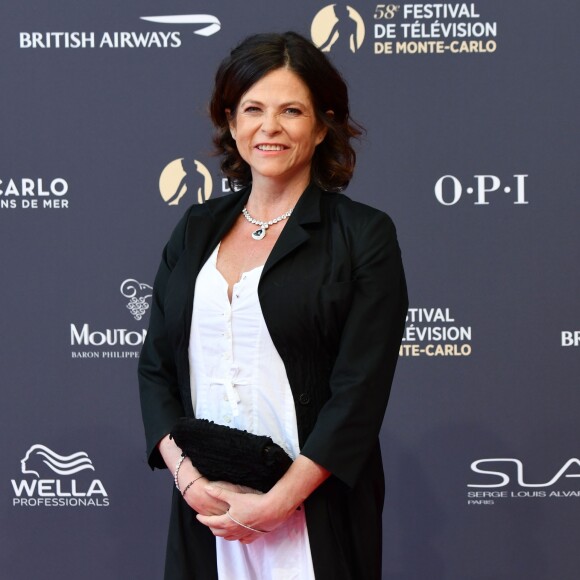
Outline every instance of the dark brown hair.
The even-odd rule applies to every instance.
[[[218,154],[222,155],[221,169],[235,188],[249,184],[251,180],[250,166],[241,158],[230,132],[226,108],[234,114],[241,97],[259,80],[269,73],[280,68],[286,68],[298,75],[310,90],[317,120],[328,128],[325,138],[316,148],[312,163],[312,178],[322,188],[334,191],[344,190],[352,176],[356,160],[356,154],[350,143],[351,138],[360,136],[363,130],[349,115],[348,91],[345,81],[323,53],[305,38],[294,32],[287,32],[282,34],[269,33],[252,35],[240,43],[220,65],[216,74],[214,89],[210,105],[210,116],[217,130],[214,139]],[[326,111],[333,111],[331,116]]]

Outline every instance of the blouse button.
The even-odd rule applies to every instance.
[[[303,393],[299,395],[299,403],[303,405],[308,405],[310,402],[310,398],[308,394],[307,393]]]

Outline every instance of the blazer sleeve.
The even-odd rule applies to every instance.
[[[353,287],[351,305],[343,327],[337,356],[330,375],[330,398],[322,407],[312,431],[300,452],[323,466],[349,486],[354,486],[377,440],[386,409],[402,337],[408,305],[406,282],[394,224],[386,214],[376,211],[371,219],[359,224],[352,238],[352,281]]]
[[[178,386],[175,356],[171,348],[166,331],[164,308],[165,295],[168,282],[174,267],[184,250],[187,225],[190,211],[188,211],[175,228],[168,243],[163,250],[162,259],[154,281],[149,327],[141,352],[138,365],[138,374],[142,417],[145,429],[147,458],[151,468],[165,468],[166,466],[157,448],[159,441],[170,432],[176,421],[185,414]]]

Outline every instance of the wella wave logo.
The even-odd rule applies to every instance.
[[[33,444],[21,460],[21,471],[24,476],[35,476],[34,480],[26,478],[18,480],[12,479],[11,483],[14,491],[13,506],[28,507],[46,506],[51,507],[104,507],[109,505],[109,498],[104,486],[100,479],[90,479],[85,476],[77,479],[68,477],[85,471],[92,472],[96,471],[87,453],[83,451],[76,452],[69,455],[62,455],[41,444]]]
[[[56,453],[44,445],[38,444],[34,444],[27,452],[25,456],[21,461],[22,471],[23,474],[33,474],[40,478],[39,472],[33,469],[29,469],[29,464],[34,462],[35,458],[47,466],[54,472],[61,475],[71,475],[87,469],[94,470],[92,463],[87,454],[83,451],[67,456],[63,456]]]

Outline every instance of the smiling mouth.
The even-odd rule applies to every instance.
[[[261,145],[257,145],[257,149],[263,151],[281,151],[287,148],[281,145],[277,145],[259,144]]]

